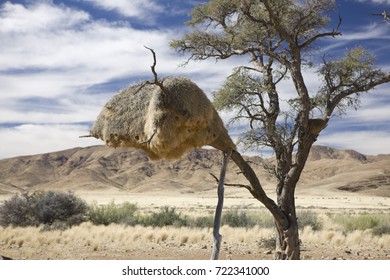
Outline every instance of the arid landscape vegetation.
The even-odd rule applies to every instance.
[[[178,161],[150,161],[142,152],[132,149],[113,149],[102,146],[86,147],[45,154],[0,160],[0,200],[4,201],[21,192],[54,191],[66,192],[70,190],[96,211],[104,207],[118,209],[125,203],[133,205],[138,222],[134,224],[112,223],[106,226],[90,220],[66,229],[46,229],[42,226],[12,227],[0,227],[0,254],[16,259],[210,259],[212,236],[210,225],[216,204],[216,181],[209,173],[218,174],[222,160],[220,152],[213,150],[194,150]],[[351,150],[339,150],[314,145],[296,193],[296,201],[303,259],[390,259],[390,155],[367,156]],[[221,232],[223,239],[221,259],[273,259],[274,231],[271,216],[245,188],[226,186],[225,194],[224,223]],[[272,163],[272,159],[266,161],[258,157],[246,158],[255,170],[269,195],[274,198],[274,180],[265,168]],[[156,226],[145,222],[147,218],[160,213],[169,208],[180,221],[169,225]],[[231,161],[228,167],[227,184],[246,184],[245,179]]]

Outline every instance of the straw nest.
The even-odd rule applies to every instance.
[[[150,83],[143,83],[131,86],[123,90],[113,97],[104,107],[90,131],[91,136],[101,139],[109,146],[116,147],[134,147],[144,150],[151,159],[171,159],[178,158],[191,149],[205,145],[209,145],[226,152],[236,148],[215,109],[205,94],[197,85],[187,78],[165,78],[159,85]]]

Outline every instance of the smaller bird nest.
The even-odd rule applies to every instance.
[[[233,143],[220,117],[206,95],[197,85],[187,78],[173,78],[169,77],[157,83],[145,82],[126,88],[113,97],[104,107],[90,130],[91,136],[105,141],[106,145],[113,147],[134,147],[144,150],[151,159],[171,159],[178,158],[191,149],[203,146],[209,145],[226,152],[236,148]]]

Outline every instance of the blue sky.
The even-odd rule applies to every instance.
[[[118,90],[132,83],[151,78],[150,66],[152,57],[143,45],[156,49],[158,59],[157,70],[160,76],[186,76],[192,79],[208,94],[219,87],[235,66],[242,64],[242,60],[192,62],[186,67],[179,66],[189,57],[179,55],[167,45],[170,40],[183,36],[190,29],[184,24],[192,7],[204,1],[110,0],[46,0],[6,1],[0,0],[0,158],[41,153],[76,147],[103,144],[99,140],[77,137],[87,134],[90,126],[104,105]],[[321,134],[317,143],[337,148],[353,149],[366,154],[390,153],[390,85],[384,85],[362,97],[362,107],[357,111],[350,110],[346,116],[332,119],[326,131]],[[381,13],[384,9],[390,11],[390,0],[336,0],[338,13],[343,19],[340,31],[344,34],[337,38],[323,40],[324,50],[338,56],[350,48],[360,45],[365,47],[378,58],[378,66],[390,72],[390,23],[384,23],[382,18],[371,16],[370,13]],[[311,70],[304,73],[310,91],[315,92],[319,85],[317,75]],[[237,127],[230,127],[230,133],[235,136],[239,131]],[[221,113],[224,120],[228,119],[229,113]],[[289,86],[286,82],[286,93]]]

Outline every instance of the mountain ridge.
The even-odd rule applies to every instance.
[[[130,148],[119,148],[115,149],[103,146],[93,146],[85,148],[75,148],[61,151],[29,156],[23,156],[0,160],[0,194],[10,194],[25,191],[48,190],[81,190],[85,191],[110,190],[138,193],[168,192],[191,193],[200,193],[215,189],[216,181],[209,173],[218,174],[221,166],[222,156],[220,151],[209,149],[195,149],[178,160],[170,161],[150,161],[145,154],[141,151]],[[314,191],[321,186],[330,185],[334,191],[360,193],[390,197],[390,155],[367,156],[352,150],[339,150],[323,146],[313,146],[298,187],[304,191]],[[260,179],[264,187],[273,190],[276,182],[273,176],[263,168],[264,160],[256,156],[247,158]],[[228,167],[227,182],[248,184],[242,174],[237,174],[238,168],[231,162]]]

